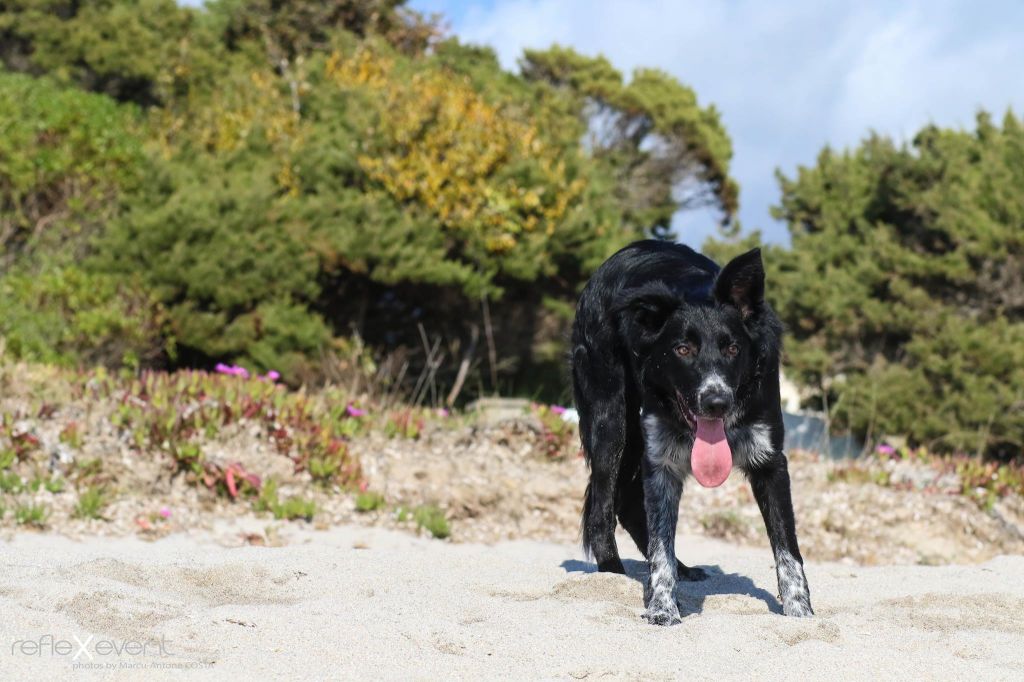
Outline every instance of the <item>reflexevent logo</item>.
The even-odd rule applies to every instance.
[[[102,638],[92,635],[73,634],[68,638],[47,633],[35,638],[12,639],[9,655],[43,659],[64,659],[75,669],[195,669],[213,667],[212,663],[177,659],[171,649],[172,641],[164,637],[145,639],[126,638],[122,639]]]

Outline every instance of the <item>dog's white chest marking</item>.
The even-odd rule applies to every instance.
[[[734,466],[756,467],[767,463],[772,457],[774,453],[771,430],[767,424],[761,423],[756,423],[747,427],[742,427],[727,431],[727,437],[732,448]]]
[[[643,419],[645,438],[645,454],[652,465],[666,469],[674,475],[677,479],[682,480],[690,473],[690,452],[693,444],[692,435],[688,438],[681,436],[665,425],[656,414],[648,414]]]

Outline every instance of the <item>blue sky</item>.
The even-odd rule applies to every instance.
[[[505,67],[513,70],[524,47],[546,47],[556,42],[589,54],[602,53],[627,74],[636,66],[655,66],[670,72],[695,89],[702,103],[715,103],[734,142],[733,174],[741,185],[741,221],[745,230],[761,229],[767,241],[786,241],[786,228],[771,219],[767,208],[778,200],[774,169],[793,175],[798,165],[810,165],[825,144],[840,148],[855,145],[870,129],[904,140],[926,123],[971,128],[977,110],[984,107],[1001,117],[1008,107],[1024,113],[1024,2],[931,0],[842,2],[806,0],[773,3],[754,0],[705,1],[677,0],[487,0],[478,3],[451,0],[410,0],[412,8],[444,14],[453,32],[466,42],[492,45]],[[697,215],[678,221],[682,240],[697,245],[714,229],[712,217]]]

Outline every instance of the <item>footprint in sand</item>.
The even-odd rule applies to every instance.
[[[87,630],[127,639],[156,639],[174,621],[186,618],[197,602],[213,607],[231,605],[290,604],[300,601],[294,584],[304,573],[272,572],[257,564],[227,563],[210,566],[146,566],[103,557],[58,569],[59,576],[81,588],[73,597],[43,604],[35,603],[35,608],[63,614]],[[208,657],[217,653],[186,638],[178,644],[181,653],[191,656]]]
[[[88,631],[106,633],[125,638],[136,638],[140,633],[148,636],[162,624],[181,615],[181,610],[170,605],[143,599],[137,595],[131,598],[132,605],[129,609],[123,606],[129,601],[124,593],[110,590],[82,591],[70,599],[59,602],[54,611],[65,614]]]
[[[536,601],[544,599],[554,599],[565,602],[583,602],[603,604],[607,607],[603,616],[597,619],[602,622],[618,618],[636,619],[644,595],[641,585],[627,576],[608,573],[590,573],[584,575],[572,576],[557,583],[549,590],[529,590],[525,591],[489,590],[487,595],[500,599],[519,602]]]
[[[702,610],[706,612],[718,612],[736,615],[761,615],[770,613],[763,600],[748,595],[732,594],[715,594],[706,596],[703,601]],[[694,602],[698,600],[691,597]]]
[[[61,571],[70,577],[80,580],[83,575],[100,578],[157,592],[164,592],[183,597],[198,598],[212,606],[235,604],[287,604],[298,601],[290,586],[297,578],[295,574],[286,572],[272,573],[258,564],[230,563],[204,567],[174,566],[151,567],[128,563],[115,559],[104,558],[76,564]]]
[[[550,596],[563,601],[603,601],[626,607],[634,606],[643,595],[642,588],[637,582],[625,576],[609,573],[595,573],[582,576],[574,576],[557,583],[550,592]]]
[[[954,634],[963,630],[991,630],[1024,637],[1024,600],[1007,594],[973,594],[961,595],[928,593],[923,595],[886,600],[878,607],[890,615],[894,609],[902,624],[927,631]]]
[[[812,619],[780,618],[773,619],[770,627],[765,627],[764,631],[773,633],[781,641],[790,647],[808,641],[820,641],[831,644],[839,641],[841,637],[840,628],[832,622],[819,618]]]

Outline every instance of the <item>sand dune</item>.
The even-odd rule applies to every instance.
[[[340,527],[328,531],[294,530],[284,547],[225,547],[221,540],[238,529],[170,537],[150,544],[131,538],[91,538],[86,544],[55,535],[23,534],[0,545],[0,675],[5,679],[235,679],[413,678],[710,679],[1020,679],[1024,672],[1024,556],[999,557],[981,565],[859,567],[810,561],[807,571],[817,618],[798,620],[780,616],[770,553],[700,538],[680,537],[685,558],[714,571],[708,582],[681,585],[678,596],[685,622],[673,628],[655,628],[640,620],[644,563],[628,561],[629,576],[596,574],[574,546],[521,541],[494,545],[452,544],[379,529]]]

